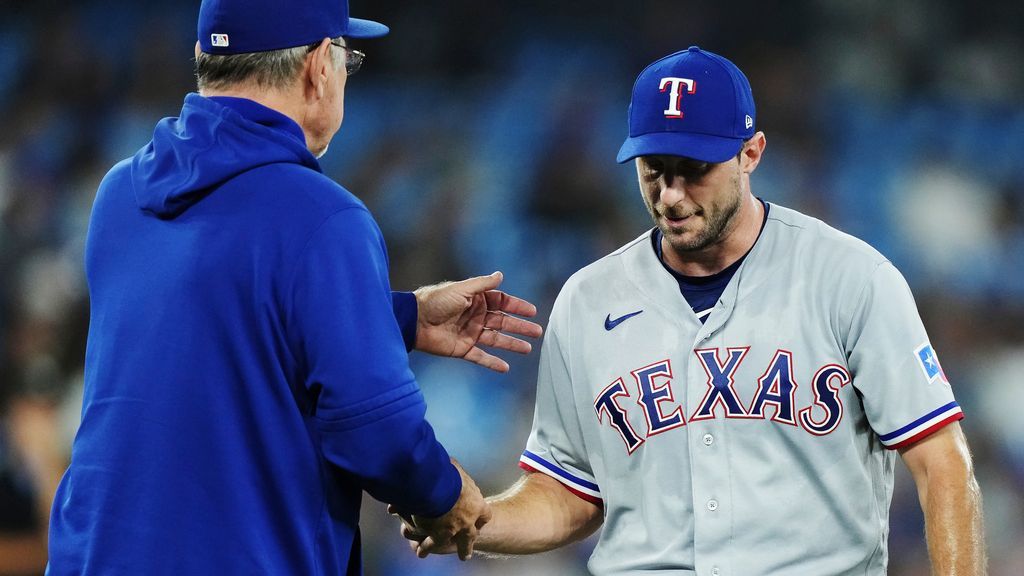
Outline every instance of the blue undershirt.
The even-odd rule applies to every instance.
[[[736,261],[720,272],[707,276],[689,276],[681,274],[674,270],[665,263],[662,246],[663,233],[656,227],[651,237],[653,248],[664,268],[675,278],[678,283],[681,293],[699,320],[704,323],[717,303],[727,285],[746,257],[749,251]],[[759,199],[764,207],[764,213],[761,228],[762,232],[767,219],[770,205]]]

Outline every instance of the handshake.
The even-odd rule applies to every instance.
[[[453,457],[452,462],[462,478],[462,488],[458,499],[452,508],[442,516],[435,518],[416,516],[403,512],[392,505],[388,505],[388,512],[402,519],[401,535],[409,540],[410,548],[421,558],[425,558],[430,554],[450,554],[457,551],[460,560],[468,560],[472,556],[473,548],[481,529],[491,518],[490,506],[473,480]]]

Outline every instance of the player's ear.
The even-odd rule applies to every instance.
[[[760,161],[766,145],[766,137],[762,131],[759,131],[747,141],[740,153],[740,166],[742,171],[748,174],[753,172],[756,168]]]
[[[327,69],[333,65],[330,59],[331,42],[329,38],[324,38],[318,46],[307,55],[306,63],[307,63],[302,80],[306,86],[308,93],[314,95],[317,100],[323,98],[327,80],[331,71]]]

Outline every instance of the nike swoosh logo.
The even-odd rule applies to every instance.
[[[606,331],[610,331],[624,321],[630,318],[641,314],[644,310],[640,310],[635,312],[629,313],[615,319],[611,319],[610,314],[606,317],[604,324]]]

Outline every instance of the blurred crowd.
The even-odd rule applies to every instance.
[[[1017,1],[841,0],[699,2],[695,0],[552,2],[513,0],[424,2],[352,0],[352,13],[390,24],[391,36],[357,45],[369,55],[362,71],[348,83],[344,126],[322,162],[327,173],[367,202],[385,232],[396,290],[503,270],[507,289],[539,304],[542,323],[561,284],[571,273],[649,228],[631,165],[615,165],[633,80],[647,62],[695,43],[737,62],[750,77],[769,148],[751,183],[758,197],[807,212],[870,242],[904,271],[965,415],[963,425],[973,449],[984,500],[993,575],[1024,574],[1024,326],[1024,164],[1015,154],[1024,148],[1024,15]],[[0,0],[0,466],[0,575],[42,573],[49,502],[67,460],[79,413],[88,306],[82,254],[93,194],[105,170],[146,143],[157,119],[177,114],[184,94],[194,89],[191,64],[199,0]],[[498,377],[474,366],[414,354],[413,363],[439,436],[489,493],[513,482],[532,417],[536,356],[512,359],[512,373]],[[534,558],[493,560],[414,559],[380,503],[364,505],[363,538],[367,574],[582,574],[592,541]],[[916,493],[899,465],[890,539],[891,575],[929,574]]]

